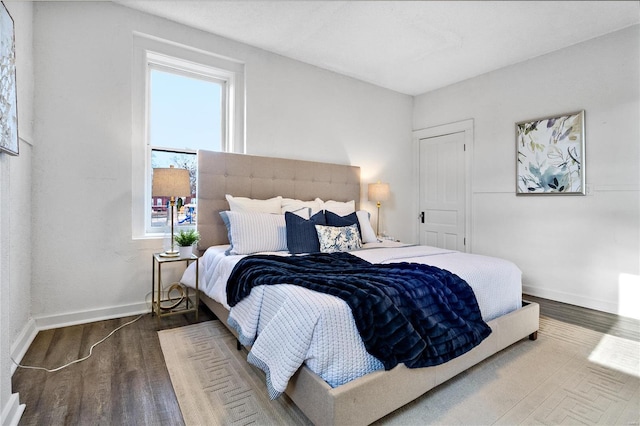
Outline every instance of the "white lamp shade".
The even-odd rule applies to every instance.
[[[172,166],[169,168],[153,168],[152,193],[152,197],[172,197],[191,196],[191,189],[189,171],[185,169],[177,168]]]
[[[368,185],[368,200],[378,202],[383,201],[387,201],[390,195],[389,184],[387,183],[381,183],[372,183]]]

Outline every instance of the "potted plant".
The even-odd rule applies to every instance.
[[[174,239],[175,243],[179,246],[180,257],[189,257],[193,254],[193,250],[192,246],[200,239],[199,233],[194,229],[190,229],[186,230],[181,230],[174,235]]]

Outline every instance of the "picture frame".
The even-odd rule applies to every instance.
[[[517,148],[516,171],[516,195],[586,195],[585,172],[585,110],[575,112],[545,117],[516,123],[516,144]]]
[[[0,104],[0,152],[5,152],[16,157],[19,153],[18,124],[17,101],[16,73],[15,60],[15,31],[14,22],[4,3],[0,1]]]

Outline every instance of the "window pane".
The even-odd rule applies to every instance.
[[[183,168],[189,171],[191,187],[191,196],[176,199],[175,221],[175,225],[180,226],[193,226],[196,222],[196,200],[195,196],[197,160],[196,154],[190,153],[180,153],[157,150],[151,150],[151,160],[152,168],[167,168],[172,165],[177,168]],[[151,202],[151,228],[161,228],[170,225],[169,205],[170,197],[152,197]]]
[[[222,127],[223,123],[222,106],[222,84],[213,81],[188,77],[151,68],[150,77],[150,145],[157,147],[173,148],[194,150],[203,149],[219,151],[222,146]]]
[[[150,71],[149,136],[152,168],[165,168],[171,165],[189,170],[191,183],[192,196],[176,200],[175,226],[194,226],[196,216],[195,201],[196,175],[197,161],[195,151],[200,149],[221,151],[224,119],[223,110],[223,83],[211,79],[190,77],[185,75],[160,70],[152,67]],[[159,230],[169,224],[169,197],[151,199],[151,228]]]

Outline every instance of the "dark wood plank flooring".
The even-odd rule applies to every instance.
[[[545,316],[600,332],[634,341],[640,341],[640,321],[630,318],[608,313],[550,300],[527,295],[523,295],[523,299],[537,302],[540,306],[540,315]]]
[[[157,330],[184,326],[195,322],[193,314],[178,315],[158,320],[147,313],[138,321],[120,330],[103,343],[96,347],[91,358],[55,373],[18,368],[12,378],[13,392],[19,392],[20,402],[27,405],[19,425],[180,425],[184,424],[164,360],[157,335]],[[54,368],[86,355],[91,345],[104,337],[114,329],[136,317],[127,317],[39,332],[23,359],[22,364]],[[640,322],[600,312],[525,295],[525,299],[540,303],[542,315],[626,338],[640,341]],[[205,307],[201,307],[199,322],[216,318]]]
[[[54,373],[18,368],[12,378],[13,392],[19,392],[20,402],[27,405],[19,425],[183,425],[183,420],[160,347],[157,331],[196,323],[192,313],[162,318],[159,322],[152,314],[147,314],[134,323],[123,328],[95,348],[90,358]],[[133,316],[43,331],[39,332],[21,362],[25,365],[40,366],[52,369],[87,355],[91,346],[119,326],[137,317]],[[205,307],[200,307],[199,322],[214,319],[214,315]]]

